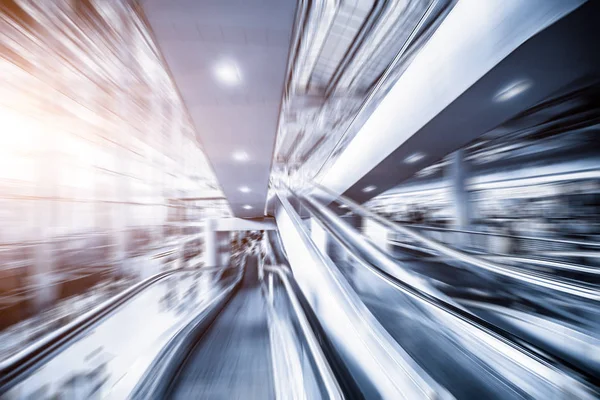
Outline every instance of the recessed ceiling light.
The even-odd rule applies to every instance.
[[[425,157],[425,154],[420,152],[416,152],[411,155],[405,158],[404,162],[408,164],[412,164],[417,162],[421,160]]]
[[[363,192],[368,193],[374,191],[377,187],[373,185],[370,185],[362,189]]]
[[[248,193],[252,190],[247,186],[241,186],[239,189],[240,192],[244,193]]]
[[[339,207],[339,208],[346,209],[348,208],[348,206],[344,204],[340,204]]]
[[[243,209],[247,210],[251,210],[253,207],[250,205],[245,205],[244,204]]]
[[[242,150],[238,150],[233,153],[232,156],[234,160],[240,162],[244,162],[249,160],[249,154]]]
[[[494,101],[499,102],[503,102],[511,99],[521,94],[527,90],[532,86],[532,82],[526,79],[516,80],[518,81],[513,82],[502,89],[494,96]]]
[[[213,71],[216,78],[223,83],[231,86],[236,85],[240,83],[242,79],[241,73],[238,67],[234,62],[228,61],[221,61],[215,65]]]

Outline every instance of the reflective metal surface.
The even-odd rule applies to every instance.
[[[271,346],[265,301],[256,283],[251,287],[243,286],[212,324],[208,331],[202,336],[201,341],[182,367],[170,397],[176,399],[205,398],[232,398],[275,399],[274,377],[271,359]],[[249,279],[246,272],[245,285]]]
[[[482,259],[474,255],[456,249],[429,238],[406,226],[396,224],[387,220],[345,197],[339,196],[339,200],[359,215],[371,220],[396,233],[409,236],[423,244],[427,247],[473,268],[479,269],[533,285],[546,289],[578,297],[596,302],[600,301],[600,291],[596,288],[581,282],[576,282],[559,279],[533,271],[515,268],[509,265],[496,263]],[[332,193],[327,189],[319,185],[318,190],[326,192],[329,197]]]
[[[342,399],[344,396],[341,389],[317,338],[310,325],[299,301],[291,285],[287,270],[285,270],[281,267],[266,267],[265,270],[268,274],[263,283],[268,282],[267,290],[269,294],[269,301],[274,304],[274,298],[273,279],[270,275],[275,275],[282,285],[285,292],[286,301],[283,306],[279,305],[275,302],[272,327],[276,323],[280,324],[283,318],[296,321],[296,324],[287,324],[296,331],[296,335],[302,335],[302,340],[288,340],[288,343],[305,343],[306,349],[298,349],[299,354],[306,354],[312,358],[309,360],[303,360],[303,364],[310,363],[314,364],[314,368],[318,373],[318,379],[322,382],[316,382],[317,385],[321,385],[320,394],[323,398],[334,399]],[[305,384],[303,379],[302,386],[305,393],[309,385]],[[309,393],[308,398],[315,398],[316,393]],[[276,379],[276,386],[284,383]],[[280,389],[282,397],[285,392],[285,388]],[[293,317],[288,314],[293,310]],[[282,317],[279,313],[285,313]],[[303,376],[308,375],[304,371]]]
[[[73,343],[69,343],[48,361],[34,370],[24,379],[2,396],[7,399],[38,398],[50,398],[57,395],[84,398],[125,397],[133,388],[160,350],[173,335],[208,304],[210,300],[227,282],[215,284],[215,271],[200,272],[185,272],[175,273],[148,287],[103,319],[96,323],[94,327],[78,337]]]
[[[200,338],[181,366],[171,385],[168,397],[186,399],[194,397],[208,398],[297,399],[340,399],[344,397],[326,358],[323,354],[291,287],[290,278],[279,268],[271,266],[263,269],[263,257],[248,256],[244,270],[244,276],[239,289]],[[258,279],[264,270],[265,280]]]
[[[347,256],[353,263],[373,273],[380,279],[416,300],[417,311],[411,312],[418,321],[422,319],[431,319],[439,324],[439,329],[446,332],[464,345],[487,364],[511,382],[513,386],[537,398],[562,394],[593,398],[597,393],[597,388],[588,386],[589,372],[580,376],[580,371],[574,369],[565,361],[559,361],[531,347],[516,336],[497,328],[459,306],[445,295],[437,294],[429,288],[424,277],[420,278],[385,256],[383,252],[362,238],[360,234],[344,223],[330,211],[307,198],[308,209],[345,250]],[[390,299],[394,297],[388,293],[381,293],[380,299]],[[365,276],[361,276],[361,284],[364,284]],[[411,287],[416,281],[417,287]],[[549,387],[547,382],[554,382]]]
[[[366,397],[403,398],[451,398],[450,394],[430,377],[389,335],[366,307],[328,257],[321,252],[311,240],[302,221],[283,193],[277,193],[280,204],[276,214],[276,218],[284,247],[295,278],[315,313],[356,379]]]

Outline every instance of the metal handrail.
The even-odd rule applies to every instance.
[[[196,272],[196,270],[186,269],[177,269],[158,273],[148,278],[106,301],[62,327],[38,340],[12,356],[0,362],[0,394],[5,392],[17,383],[21,376],[45,361],[61,348],[89,329],[95,324],[117,308],[144,290],[161,280],[176,273],[191,272]],[[208,268],[202,271],[209,271]]]
[[[584,252],[580,251],[571,251],[567,250],[563,251],[557,250],[559,251],[548,251],[544,254],[548,256],[561,257],[565,257],[586,258],[600,258],[600,251],[588,251]]]
[[[451,228],[435,227],[423,225],[409,225],[414,229],[431,231],[463,233],[468,234],[484,236],[500,237],[514,239],[538,241],[542,242],[566,244],[575,245],[585,247],[591,247],[600,248],[600,242],[581,241],[565,239],[545,238],[532,236],[512,235],[500,233],[469,230]]]
[[[548,289],[598,302],[600,299],[600,292],[597,288],[552,278],[532,271],[525,271],[518,268],[492,262],[459,250],[450,247],[438,241],[429,238],[405,226],[394,223],[384,218],[363,206],[351,200],[344,196],[336,196],[328,189],[318,185],[318,189],[336,198],[336,202],[344,204],[354,212],[364,217],[375,221],[381,225],[397,233],[407,235],[423,243],[428,247],[456,260],[484,270]]]
[[[343,399],[344,396],[340,387],[331,368],[305,315],[298,299],[292,287],[287,273],[281,268],[270,266],[265,268],[265,271],[275,274],[279,277],[283,284],[295,315],[304,336],[312,357],[318,370],[319,374],[322,379],[329,399]]]
[[[567,362],[552,356],[536,348],[520,338],[484,320],[443,295],[438,296],[400,279],[382,267],[377,266],[357,255],[355,250],[359,249],[377,262],[390,263],[397,267],[395,260],[364,239],[360,233],[356,232],[353,239],[350,239],[356,249],[350,247],[331,226],[332,222],[324,222],[323,219],[330,220],[334,213],[314,200],[305,196],[301,198],[305,206],[318,223],[325,229],[345,248],[352,259],[398,290],[419,301],[432,306],[470,330],[475,330],[470,333],[516,363],[526,363],[528,368],[533,374],[542,376],[549,382],[558,383],[557,379],[566,379],[566,384],[578,390],[582,398],[592,398],[599,393],[597,387],[589,383],[592,379],[589,374],[572,366]],[[347,227],[346,234],[351,229]]]
[[[227,286],[222,289],[216,296],[211,299],[193,319],[177,330],[160,352],[154,359],[141,378],[133,388],[127,397],[133,399],[163,398],[167,397],[173,383],[181,365],[193,348],[199,337],[207,328],[240,286],[243,278],[243,268],[239,268],[236,278]],[[247,255],[243,255],[240,265],[245,266]],[[211,269],[223,271],[224,267],[211,267]]]
[[[341,346],[347,346],[360,353],[350,355],[356,362],[356,357],[369,355],[369,360],[358,363],[362,374],[366,374],[365,378],[379,396],[394,398],[405,398],[409,386],[403,386],[401,382],[412,383],[414,391],[420,393],[419,397],[444,399],[451,398],[450,393],[442,386],[434,380],[414,362],[393,339],[375,318],[357,296],[349,287],[347,283],[328,257],[321,252],[311,240],[299,216],[287,199],[287,195],[278,191],[277,195],[280,202],[280,206],[305,246],[314,262],[322,265],[326,276],[331,278],[335,288],[339,288],[340,305],[353,323],[353,329],[337,339],[344,341]],[[353,335],[362,345],[358,347],[348,346],[352,339],[348,339],[348,335]],[[377,365],[377,370],[366,369],[368,365]],[[335,322],[336,329],[339,329],[340,320]],[[278,220],[278,225],[281,231],[283,224]],[[299,283],[303,291],[302,282]],[[284,218],[277,216],[278,219]]]
[[[583,273],[591,275],[600,275],[600,267],[592,267],[584,265],[569,263],[547,259],[530,257],[506,255],[504,254],[478,254],[477,256],[484,259],[495,261],[500,261],[505,260],[519,262],[526,264],[542,266],[560,270],[579,273]],[[390,239],[388,239],[388,243],[395,245],[405,245],[405,243],[401,241]],[[410,245],[411,248],[422,251],[427,252],[427,248],[418,246]]]
[[[478,254],[478,256],[484,259],[495,260],[504,260],[524,262],[530,265],[535,265],[548,266],[547,263],[552,264],[554,271],[561,269],[573,273],[586,273],[595,277],[600,273],[600,268],[589,267],[576,264],[570,264],[548,260],[519,257],[515,257],[507,255],[492,255]],[[529,296],[521,291],[521,293],[516,293],[512,292],[511,294],[516,294],[519,299],[527,304],[532,304],[546,315],[553,315],[560,318],[566,318],[571,321],[575,320],[586,324],[590,321],[583,320],[573,313],[555,307],[550,305],[544,301],[534,300]],[[426,254],[426,258],[422,258],[423,261],[447,261],[452,259],[440,257],[439,253],[429,248],[410,244],[401,241],[387,240],[390,244]],[[401,260],[402,256],[390,254],[394,259]],[[462,300],[460,304],[466,304]]]

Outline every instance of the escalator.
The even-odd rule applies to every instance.
[[[159,274],[87,316],[11,360],[1,364],[0,396],[7,399],[68,397],[73,398],[170,398],[177,399],[200,398],[282,398],[339,399],[344,398],[457,399],[595,398],[600,394],[592,373],[572,359],[550,351],[520,331],[507,330],[490,296],[471,295],[466,301],[480,301],[490,306],[480,313],[472,311],[463,297],[454,295],[448,286],[476,287],[481,293],[495,289],[467,268],[440,272],[439,260],[423,262],[413,254],[396,254],[396,259],[341,219],[325,206],[305,195],[295,204],[309,220],[303,220],[290,203],[278,193],[277,224],[280,231],[267,234],[267,255],[246,255],[225,269],[203,269]]]
[[[298,305],[297,293],[292,290],[291,279],[279,266],[264,266],[269,283],[259,279],[259,264],[264,262],[261,256],[248,255],[243,257],[243,272],[237,286],[226,302],[216,306],[205,317],[191,323],[163,349],[161,353],[138,384],[131,397],[135,399],[158,398],[186,399],[193,398],[219,399],[226,398],[271,399],[286,397],[295,398],[336,399],[346,397],[338,383],[338,376],[331,368],[328,360],[306,319],[303,311]]]
[[[411,249],[392,243],[386,251],[405,268],[424,279],[430,280],[441,292],[459,303],[481,318],[519,337],[538,348],[556,355],[577,367],[588,371],[596,377],[600,376],[600,362],[593,354],[600,344],[600,328],[597,309],[593,302],[587,302],[577,298],[557,295],[534,287],[516,284],[513,280],[496,276],[484,276],[476,274],[449,259],[431,253],[425,248],[419,250]],[[580,279],[588,284],[596,283],[589,279]],[[564,277],[556,273],[555,277]]]
[[[326,399],[357,398],[343,393],[337,377],[305,317],[290,283],[293,279],[274,266],[269,266],[269,288],[258,278],[258,256],[244,256],[230,267],[175,271],[159,274],[98,308],[55,335],[45,338],[20,354],[1,363],[0,399],[59,398],[91,399],[110,398],[154,399],[163,398],[183,399],[194,398],[220,399],[225,398],[269,399],[282,397]]]
[[[355,270],[348,259],[338,258],[335,263],[358,292],[367,307],[399,344],[421,365],[429,372],[434,379],[445,387],[458,399],[480,398],[499,399],[518,399],[527,398],[525,393],[504,380],[471,355],[463,350],[443,333],[426,320],[417,318],[420,312],[408,301],[382,285],[371,281],[370,290],[363,290],[366,277]],[[276,242],[280,237],[274,233],[270,238],[276,254],[282,254],[282,246]]]
[[[572,364],[590,372],[597,379],[600,375],[600,360],[594,355],[600,343],[600,329],[597,306],[592,302],[587,302],[571,297],[554,295],[525,286],[518,286],[508,279],[484,279],[468,270],[450,266],[438,257],[423,254],[419,255],[395,246],[387,250],[401,263],[419,276],[432,280],[441,291],[458,302],[483,319],[523,339],[544,351],[555,354]],[[585,278],[584,282],[593,283]]]
[[[429,375],[447,389],[456,399],[476,399],[480,398],[497,399],[528,399],[527,393],[495,371],[478,358],[475,352],[465,348],[464,344],[448,334],[448,332],[425,315],[420,307],[410,297],[396,291],[380,279],[364,270],[356,258],[333,244],[329,244],[332,260],[360,297],[369,310],[396,341]]]
[[[271,359],[271,349],[266,304],[257,281],[257,257],[250,257],[247,261],[243,279],[238,291],[217,317],[184,362],[173,385],[169,397],[175,399],[203,398],[207,399],[236,398],[275,399],[274,378]]]
[[[477,316],[545,352],[562,359],[596,381],[600,376],[600,359],[595,355],[600,343],[600,320],[597,306],[600,299],[600,291],[596,278],[598,269],[557,262],[527,258],[509,257],[514,264],[506,264],[507,259],[484,254],[473,255],[425,236],[409,227],[389,221],[344,197],[334,199],[363,220],[364,226],[370,226],[378,236],[366,235],[365,239],[374,244],[395,261],[395,270],[402,270],[427,282],[443,295],[455,301]],[[567,277],[556,269],[579,269],[569,272]],[[405,237],[407,241],[389,240],[390,237]],[[319,207],[319,201],[312,199],[312,203]],[[530,266],[534,262],[539,264],[537,269]]]
[[[492,321],[467,309],[450,296],[453,287],[474,287],[473,294],[492,293],[495,285],[480,284],[484,280],[467,270],[440,267],[438,262],[421,262],[415,254],[396,254],[396,260],[376,245],[374,240],[365,238],[331,210],[306,196],[301,196],[302,213],[310,215],[312,235],[328,237],[325,245],[321,245],[370,310],[400,345],[434,378],[458,398],[480,398],[481,393],[490,398],[521,398],[562,395],[592,398],[598,394],[598,389],[593,383],[595,379],[593,371],[580,367],[586,363],[574,364],[570,358],[561,358],[540,349],[525,335],[504,329],[498,318]],[[537,375],[542,368],[551,376],[580,386],[581,394],[565,393],[563,385],[555,383],[553,388]],[[508,344],[507,351],[498,350]],[[511,368],[506,368],[507,363],[513,364]],[[407,260],[413,265],[407,266]]]

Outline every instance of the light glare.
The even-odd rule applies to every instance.
[[[237,150],[239,151],[235,151],[232,156],[235,161],[240,162],[245,162],[249,160],[249,154],[242,150]]]
[[[363,192],[368,193],[374,191],[377,187],[373,185],[370,185],[362,189]]]
[[[507,101],[523,93],[529,89],[532,85],[531,81],[527,80],[521,80],[514,82],[504,88],[500,91],[493,97],[496,102],[502,102]]]
[[[405,158],[404,162],[408,164],[413,164],[421,160],[425,157],[425,154],[424,154],[420,152],[417,152]]]
[[[214,66],[214,73],[217,79],[223,83],[230,85],[236,85],[240,83],[242,79],[239,69],[235,63],[229,62],[221,62]]]

